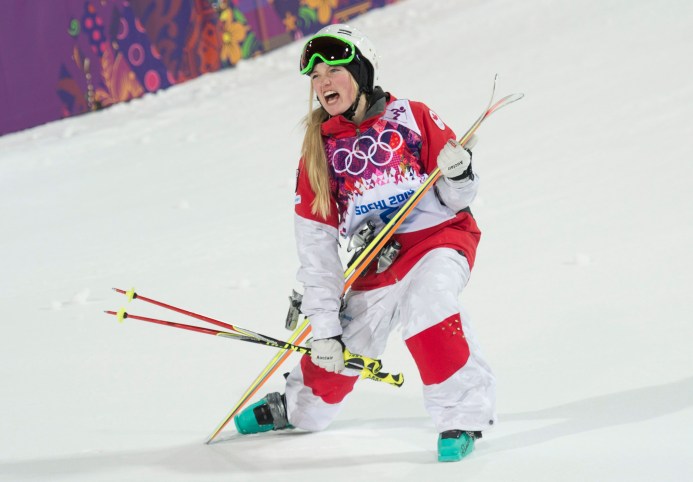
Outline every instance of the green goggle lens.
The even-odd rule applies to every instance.
[[[319,59],[328,65],[344,65],[349,63],[354,59],[356,52],[356,47],[350,42],[328,35],[312,38],[304,47],[300,60],[300,74],[306,74],[311,72],[317,59]]]

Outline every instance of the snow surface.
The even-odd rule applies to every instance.
[[[387,369],[408,375],[401,390],[369,381],[361,382],[341,416],[328,431],[316,434],[286,432],[239,438],[229,429],[210,447],[203,442],[275,352],[268,348],[128,320],[121,325],[102,311],[127,304],[111,287],[137,288],[140,293],[277,337],[289,337],[283,322],[297,266],[292,230],[294,174],[308,99],[307,81],[296,73],[297,44],[157,94],[90,115],[65,120],[0,138],[1,283],[0,288],[0,481],[74,481],[415,480],[531,481],[693,481],[692,249],[693,109],[693,3],[688,0],[488,0],[442,1],[408,0],[359,18],[352,23],[368,31],[382,54],[381,84],[396,95],[424,101],[461,133],[484,107],[494,73],[500,73],[499,94],[522,91],[527,98],[492,117],[481,129],[474,161],[483,183],[473,209],[484,233],[473,277],[463,296],[487,356],[497,373],[499,425],[479,442],[473,455],[457,465],[435,462],[436,435],[421,403],[421,385],[410,357],[395,333],[383,360]],[[132,313],[186,322],[185,318],[135,300],[127,309]],[[282,389],[279,375],[262,392]]]

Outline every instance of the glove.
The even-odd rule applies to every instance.
[[[343,351],[344,347],[339,338],[329,338],[325,339],[313,340],[311,346],[311,359],[314,364],[323,369],[329,372],[339,373],[345,368]]]
[[[462,146],[454,139],[450,139],[439,153],[437,160],[437,164],[443,176],[456,181],[465,179],[471,175],[471,162],[472,158],[471,151]]]

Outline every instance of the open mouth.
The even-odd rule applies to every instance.
[[[339,99],[339,97],[340,97],[338,93],[334,91],[328,91],[323,94],[326,103],[329,105],[336,103]]]

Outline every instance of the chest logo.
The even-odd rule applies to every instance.
[[[355,176],[361,174],[368,168],[369,164],[379,167],[387,166],[393,159],[396,152],[400,149],[404,142],[403,136],[396,129],[386,129],[375,138],[367,135],[358,137],[353,143],[351,149],[345,148],[341,148],[334,151],[332,155],[332,164],[336,173],[340,174],[346,172],[351,175]]]

